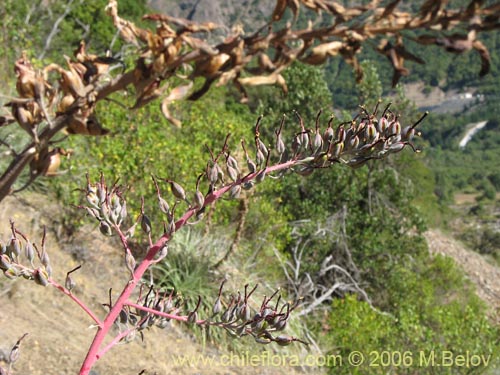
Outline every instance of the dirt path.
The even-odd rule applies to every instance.
[[[500,322],[500,269],[494,265],[487,262],[485,258],[476,252],[467,249],[464,245],[438,230],[431,230],[425,233],[425,234],[431,253],[444,255],[453,258],[458,265],[462,268],[469,279],[476,285],[478,296],[486,302],[491,308],[492,313]]]

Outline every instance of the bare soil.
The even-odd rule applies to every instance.
[[[37,286],[33,282],[22,279],[8,281],[3,275],[0,279],[0,365],[5,365],[2,359],[21,335],[28,332],[28,336],[22,341],[20,358],[14,365],[14,374],[49,375],[77,374],[96,330],[88,316],[68,298],[54,288]],[[216,375],[237,374],[298,374],[300,369],[288,366],[245,366],[235,362],[228,367],[219,364],[195,363],[199,355],[205,355],[219,362],[226,353],[208,345],[204,346],[195,340],[183,326],[174,323],[165,329],[153,328],[145,332],[143,342],[138,335],[134,341],[117,345],[98,361],[94,369],[93,375],[116,374],[138,374],[145,369],[145,374],[212,374]],[[102,305],[108,301],[108,291],[111,286],[115,298],[127,280],[127,273],[123,269],[120,248],[99,235],[96,228],[90,226],[81,230],[73,239],[58,238],[53,230],[48,231],[47,246],[54,272],[53,278],[64,284],[65,273],[83,262],[82,268],[74,276],[77,286],[74,290],[75,295],[86,302],[99,316],[104,316],[106,308]],[[49,202],[45,196],[29,193],[19,198],[9,197],[0,204],[0,238],[5,242],[10,236],[9,218],[14,220],[18,228],[36,243],[40,241],[43,225],[55,230],[60,209],[56,204]],[[275,346],[259,346],[249,337],[245,342],[250,354],[259,354],[266,349],[274,353],[282,353],[282,348]],[[179,364],[174,362],[181,356],[188,356],[194,359],[192,363]],[[308,373],[323,373],[319,369],[308,368]]]
[[[495,321],[500,323],[500,269],[494,264],[487,261],[486,258],[479,254],[466,248],[463,244],[438,230],[429,230],[425,234],[431,254],[438,254],[450,257],[462,268],[465,274],[472,282],[476,287],[477,295],[487,303],[490,309],[490,317]]]

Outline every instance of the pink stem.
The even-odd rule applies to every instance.
[[[91,345],[80,370],[80,375],[88,375],[95,362],[100,358],[99,353],[99,349],[101,345],[116,319],[117,319],[124,305],[131,304],[127,301],[146,271],[154,262],[154,258],[163,246],[170,238],[170,234],[166,233],[152,246],[149,249],[146,256],[135,270],[132,278],[127,284],[104,320],[103,324],[99,326],[98,330]],[[204,205],[208,205],[218,200],[222,195],[228,191],[235,185],[240,185],[255,178],[259,171],[239,179],[235,182],[215,191],[206,197]],[[175,224],[176,231],[183,227],[187,222],[198,210],[198,208],[190,208]],[[289,168],[297,162],[296,158],[284,163],[269,167],[266,167],[267,173]],[[122,238],[122,243],[126,248],[126,241]]]
[[[95,322],[99,328],[102,328],[102,324],[103,324],[99,318],[86,306],[84,302],[83,302],[79,299],[67,289],[52,279],[49,279],[49,283],[56,288],[68,296],[87,313]]]
[[[120,333],[108,344],[96,354],[97,359],[101,358],[102,356],[114,346],[119,343],[120,340],[128,335],[128,334],[136,329],[135,327],[128,329]]]

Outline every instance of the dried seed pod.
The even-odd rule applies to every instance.
[[[222,310],[222,304],[220,298],[221,297],[217,297],[217,298],[213,306],[213,308],[212,310],[214,315],[215,315],[219,314]]]
[[[5,271],[11,267],[11,260],[8,255],[4,254],[1,254],[0,257],[0,270]]]
[[[161,261],[163,259],[168,255],[168,251],[169,247],[168,243],[165,243],[162,247],[158,253],[158,255],[156,261],[157,262]]]
[[[118,224],[121,224],[126,218],[128,214],[127,209],[126,201],[123,201],[123,204],[122,204],[119,216],[119,220]]]
[[[301,144],[301,139],[300,135],[295,135],[292,141],[292,145],[291,146],[293,154],[296,155],[300,152],[301,147],[302,143]]]
[[[0,240],[0,255],[5,254],[6,254],[7,250],[7,246],[3,243],[4,242]]]
[[[148,216],[143,213],[141,215],[141,227],[144,232],[149,235],[150,234],[152,229],[152,225],[150,220]]]
[[[26,242],[25,249],[25,255],[29,262],[32,263],[34,259],[34,254],[35,254],[33,245],[32,245],[30,241],[29,240]]]
[[[234,168],[229,165],[226,165],[228,174],[230,178],[233,182],[236,182],[238,178],[238,171]]]
[[[402,142],[398,142],[391,144],[387,150],[387,152],[391,153],[395,153],[399,152],[405,147],[406,143]]]
[[[260,337],[254,337],[255,341],[260,344],[268,344],[272,342],[272,340],[270,338],[266,337],[258,336]]]
[[[126,251],[125,260],[125,264],[127,268],[133,276],[135,270],[136,264],[135,258],[133,256],[129,250]]]
[[[16,237],[12,237],[9,242],[8,246],[8,250],[10,254],[13,259],[18,259],[21,253],[20,241]]]
[[[356,150],[359,145],[360,141],[359,142],[359,137],[355,135],[355,136],[350,139],[349,138],[348,145],[348,150]]]
[[[158,202],[160,210],[165,214],[169,214],[170,210],[170,207],[167,201],[160,196],[158,196]]]
[[[240,319],[244,322],[246,322],[250,320],[251,316],[250,313],[251,315],[250,309],[247,303],[243,303],[243,305],[239,307],[237,314],[239,318]]]
[[[380,134],[385,134],[387,129],[389,125],[389,123],[388,119],[384,116],[380,118],[380,119],[377,123],[377,128]]]
[[[402,141],[412,142],[410,141],[412,141],[414,137],[416,132],[414,127],[410,126],[406,126],[402,131],[401,137]]]
[[[93,207],[98,208],[99,208],[99,199],[96,193],[96,191],[92,186],[92,188],[91,190],[87,190],[86,198],[88,203],[92,205]]]
[[[256,154],[256,164],[259,166],[263,165],[263,164],[265,161],[265,156],[263,152],[259,149],[257,149]]]
[[[106,236],[110,236],[112,235],[112,231],[111,227],[106,221],[102,220],[99,224],[99,229],[102,234]]]
[[[266,146],[259,137],[258,139],[257,137],[256,141],[256,145],[257,149],[261,151],[264,156],[264,158],[266,158],[269,152]]]
[[[191,324],[195,324],[198,319],[198,313],[195,311],[188,313],[188,315],[187,322]]]
[[[8,359],[9,363],[13,363],[17,361],[19,359],[20,353],[20,344],[21,340],[28,334],[25,334],[18,340],[11,350],[9,354],[9,358]]]
[[[278,345],[283,346],[287,346],[291,344],[291,343],[296,340],[293,337],[281,335],[279,336],[274,338],[274,340]]]
[[[215,164],[209,169],[209,173],[208,178],[211,185],[214,186],[216,185],[219,179],[219,177],[218,168],[216,167],[217,163],[213,163]]]
[[[329,144],[329,143],[333,142],[334,135],[334,131],[332,127],[332,123],[334,118],[332,114],[329,121],[326,129],[323,135],[324,144],[325,143]]]
[[[342,143],[345,141],[346,137],[346,133],[345,129],[343,125],[339,125],[339,126],[337,129],[335,134],[336,142],[340,142]]]
[[[41,264],[45,267],[48,267],[50,263],[49,255],[45,249],[42,249],[41,255],[40,256],[40,260]]]
[[[14,279],[18,277],[19,276],[19,272],[15,266],[12,265],[7,268],[7,269],[3,271],[5,276],[10,279]]]
[[[334,159],[338,159],[343,151],[344,149],[344,144],[342,141],[341,143],[337,143],[333,146],[331,158],[332,156]]]
[[[46,272],[47,272],[47,274],[50,278],[52,275],[52,268],[50,264],[48,264],[48,265],[44,267]]]
[[[169,180],[166,181],[169,182],[173,195],[178,199],[184,201],[186,200],[186,195],[185,191],[181,185],[173,181]]]
[[[245,154],[246,158],[247,167],[249,171],[249,173],[255,173],[257,169],[256,163],[251,160],[246,149],[244,140],[241,140],[241,144]]]
[[[241,191],[241,185],[235,185],[233,186],[232,186],[229,192],[229,195],[231,199],[238,199],[240,195]]]
[[[276,150],[280,156],[285,152],[286,148],[286,147],[282,138],[281,134],[279,134],[277,135],[276,144]]]
[[[49,276],[46,271],[46,270],[39,268],[37,268],[33,273],[33,277],[36,284],[46,287],[49,283]]]
[[[397,118],[391,122],[386,130],[386,137],[389,137],[400,136],[401,132],[401,127],[400,123]]]
[[[228,153],[226,160],[227,165],[230,166],[239,172],[239,169],[238,164],[235,158],[229,154]]]
[[[65,288],[69,291],[71,291],[76,285],[76,284],[70,274],[68,274],[66,275],[65,284]]]
[[[305,166],[300,167],[294,171],[301,176],[305,177],[310,175],[314,172],[315,168],[314,167],[309,165],[305,165]]]
[[[323,139],[320,133],[318,128],[315,133],[314,139],[313,142],[313,150],[314,154],[317,154],[322,151],[323,145]]]
[[[229,323],[231,320],[231,304],[225,311],[222,316],[221,319],[222,322],[225,323]]]
[[[253,181],[247,181],[242,184],[242,188],[246,190],[250,190],[255,184],[255,182]]]
[[[366,142],[371,143],[373,143],[377,141],[379,137],[378,131],[373,123],[368,123],[365,128],[365,136]]]
[[[273,324],[273,328],[277,331],[281,331],[285,329],[287,324],[288,319],[281,317]]]
[[[255,180],[256,183],[260,183],[265,179],[267,172],[267,168],[264,168],[256,175]]]
[[[215,163],[214,165],[217,171],[218,179],[219,181],[223,182],[224,180],[224,173],[221,167],[218,163]]]

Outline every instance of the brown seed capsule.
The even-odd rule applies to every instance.
[[[250,190],[255,184],[254,181],[248,181],[244,183],[243,182],[242,188],[246,190]]]
[[[74,288],[76,284],[73,279],[68,273],[65,280],[65,286],[68,291],[70,291]]]
[[[29,262],[32,263],[34,258],[34,248],[30,241],[29,240],[26,242],[25,249],[25,255]]]
[[[33,273],[33,277],[36,284],[46,287],[49,283],[48,278],[49,280],[49,276],[46,271],[40,268],[37,268]]]
[[[323,139],[320,133],[318,129],[315,133],[315,136],[313,142],[314,153],[317,154],[322,151],[323,145]]]
[[[259,137],[258,139],[257,137],[256,142],[258,150],[260,150],[264,156],[264,158],[266,158],[269,152],[266,146]]]
[[[256,154],[256,164],[260,166],[265,162],[265,156],[263,152],[259,149],[257,149]]]
[[[238,164],[235,158],[232,156],[228,154],[226,160],[227,165],[230,166],[235,169],[239,172],[239,169]]]
[[[219,179],[218,167],[217,169],[216,165],[217,165],[216,163],[209,169],[209,173],[208,178],[211,185],[216,185]]]
[[[256,163],[251,160],[251,159],[247,157],[246,161],[247,163],[247,167],[249,171],[249,173],[255,173],[257,169]]]
[[[50,264],[50,261],[49,256],[46,250],[44,249],[42,249],[42,252],[40,256],[40,261],[43,266],[46,267]]]
[[[281,335],[279,336],[274,338],[274,340],[278,345],[282,346],[286,346],[290,345],[293,341],[295,341],[293,337]]]
[[[102,234],[106,236],[111,236],[112,234],[112,230],[110,226],[106,221],[102,220],[99,225],[99,229]]]
[[[241,191],[241,185],[235,185],[233,186],[232,186],[229,192],[230,197],[231,199],[235,199],[239,198]]]
[[[194,205],[199,209],[200,209],[204,206],[205,198],[202,193],[198,190],[195,191],[193,202],[194,200]]]
[[[256,337],[254,338],[256,342],[260,344],[265,344],[263,345],[271,343],[273,341],[269,338],[265,337]]]
[[[256,183],[260,183],[265,179],[267,172],[267,168],[264,168],[256,175],[255,180]]]
[[[314,172],[315,168],[311,166],[307,165],[300,167],[294,171],[298,174],[305,177],[310,175]]]
[[[169,184],[170,182],[171,190],[172,192],[175,197],[180,200],[186,200],[186,195],[185,191],[180,184],[177,183],[173,181],[168,180]]]
[[[150,234],[152,229],[151,222],[148,216],[143,213],[142,215],[141,213],[141,227],[144,232],[149,235]]]
[[[1,256],[0,254],[0,268],[1,270],[6,271],[11,265],[11,260],[6,254],[2,254]]]
[[[286,148],[283,140],[281,135],[280,133],[277,137],[276,144],[276,151],[277,151],[279,155],[281,155],[285,152]]]
[[[123,201],[120,212],[119,217],[120,218],[118,224],[121,224],[126,218],[128,213],[127,212],[127,208],[126,201]]]
[[[191,324],[195,324],[198,319],[198,315],[196,311],[193,311],[188,314],[187,322]]]
[[[222,304],[220,298],[221,297],[217,297],[217,298],[213,306],[213,308],[212,310],[214,315],[215,315],[219,314],[222,310]]]
[[[230,178],[233,182],[236,182],[238,178],[238,171],[234,168],[229,165],[227,165],[227,171]]]
[[[135,272],[136,263],[135,259],[129,250],[128,252],[127,250],[125,258],[125,263],[127,268],[133,276],[134,270]]]
[[[158,196],[158,202],[160,210],[165,214],[167,214],[170,212],[170,208],[168,202],[160,196]]]
[[[18,269],[13,266],[9,266],[6,270],[3,271],[5,276],[10,279],[14,279],[18,277],[19,275]]]
[[[12,258],[17,260],[21,253],[20,241],[16,237],[12,237],[8,245],[8,250],[11,255]]]

